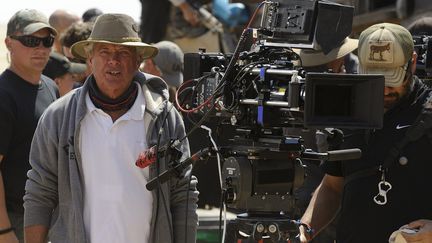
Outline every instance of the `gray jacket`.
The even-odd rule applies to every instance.
[[[25,227],[33,225],[44,225],[50,228],[49,233],[49,238],[53,243],[60,242],[81,243],[90,242],[86,239],[83,218],[83,193],[81,156],[78,136],[80,132],[81,122],[87,112],[85,100],[88,87],[87,82],[83,87],[75,90],[53,103],[45,112],[41,118],[34,135],[30,153],[30,163],[32,168],[28,173],[28,178],[25,189],[24,204],[24,223]],[[153,190],[153,209],[150,242],[185,242],[187,231],[187,242],[195,242],[198,218],[196,213],[198,194],[196,187],[197,180],[193,175],[189,186],[190,168],[182,174],[161,185],[161,191]],[[168,101],[168,93],[166,85],[160,78],[139,72],[134,79],[141,84],[146,103],[146,110],[144,118],[147,123],[147,140],[149,147],[156,144],[159,130],[163,126],[160,145],[165,144],[173,139],[182,138],[185,134],[184,124],[181,117]],[[189,156],[189,147],[187,138],[177,146],[183,153],[183,159]],[[159,172],[164,171],[169,161],[162,157],[159,164]],[[150,169],[150,178],[154,178],[157,174],[156,164],[151,164]],[[169,234],[172,228],[173,235]],[[167,208],[165,211],[164,200]],[[167,114],[167,120],[163,121]]]

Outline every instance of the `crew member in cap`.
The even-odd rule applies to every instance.
[[[42,71],[47,63],[56,32],[48,23],[47,17],[38,11],[31,9],[24,9],[15,13],[8,22],[5,42],[10,58],[10,65],[0,76],[0,171],[0,242],[23,242],[23,215],[24,211],[23,204],[24,188],[26,180],[26,174],[30,167],[28,160],[28,155],[33,134],[39,119],[46,107],[57,98],[58,92],[55,83],[50,79],[42,75]]]
[[[169,89],[170,101],[174,103],[175,99],[175,95],[178,88],[183,82],[183,58],[184,54],[178,45],[173,42],[169,41],[161,41],[153,45],[153,46],[157,47],[159,51],[157,55],[153,58],[144,60],[142,67],[142,70],[147,73],[162,77],[167,84]]]
[[[357,160],[334,162],[324,162],[323,167],[326,174],[314,194],[310,204],[302,218],[300,229],[302,242],[306,242],[316,235],[332,218],[339,209],[340,215],[337,231],[337,242],[351,243],[362,242],[377,243],[388,242],[393,231],[407,242],[432,242],[431,221],[421,219],[432,219],[432,198],[426,193],[428,186],[432,183],[430,158],[431,138],[425,134],[430,133],[430,129],[421,129],[418,138],[412,138],[413,128],[419,128],[417,118],[431,108],[430,91],[413,73],[416,65],[416,55],[414,51],[412,36],[406,29],[399,25],[387,23],[372,25],[362,32],[359,38],[359,49],[360,73],[369,74],[381,74],[385,76],[384,99],[384,111],[383,128],[375,130],[356,130],[344,131],[344,142],[341,148],[360,148],[363,156]],[[419,231],[411,235],[397,230],[401,227],[412,228]],[[402,144],[402,140],[408,141]]]
[[[85,73],[87,69],[87,65],[82,63],[77,63],[69,61],[66,57],[56,52],[51,52],[49,60],[42,73],[47,76],[53,80],[57,84],[60,96],[64,95],[73,89],[78,87],[82,84],[79,81],[81,75]]]
[[[180,151],[181,161],[189,156],[189,149],[181,116],[168,100],[167,85],[158,77],[138,72],[139,65],[144,59],[153,57],[159,52],[157,48],[141,42],[138,33],[139,28],[129,15],[108,13],[98,16],[89,39],[75,43],[72,47],[72,53],[77,57],[86,58],[92,68],[92,73],[82,87],[71,91],[48,108],[36,129],[30,155],[31,169],[28,173],[24,202],[25,214],[25,235],[27,242],[81,242],[195,242],[197,223],[196,205],[197,201],[196,181],[188,168],[151,191],[146,189],[147,182],[163,172],[176,156],[170,153],[158,153],[156,158],[146,158],[150,147],[171,144],[172,149]]]

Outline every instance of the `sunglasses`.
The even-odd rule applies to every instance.
[[[47,37],[42,38],[34,36],[29,35],[26,35],[22,36],[10,36],[11,39],[17,40],[24,46],[33,48],[39,46],[41,41],[44,47],[49,48],[53,46],[54,40],[54,36],[51,35]]]

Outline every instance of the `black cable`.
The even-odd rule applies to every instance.
[[[188,233],[187,235],[188,224],[188,220],[189,206],[188,208],[189,202],[189,197],[191,182],[192,177],[192,173],[189,174],[188,184],[186,200],[186,205],[187,207],[185,211],[185,243],[189,242],[187,241]],[[192,167],[193,169],[193,166]],[[191,170],[192,172],[192,169]]]
[[[155,160],[156,166],[156,170],[157,176],[160,175],[160,157],[158,152],[159,150],[161,137],[164,130],[164,125],[166,122],[169,114],[174,106],[173,104],[168,111],[167,109],[165,116],[162,121],[160,129],[159,129],[157,141],[155,149],[156,153],[156,162]],[[157,220],[159,211],[159,201],[160,193],[162,196],[162,203],[163,203],[166,216],[168,217],[169,215],[167,207],[167,203],[160,184],[159,180],[157,180],[157,201],[156,216],[155,220]],[[172,240],[174,238],[173,233],[172,224],[169,224],[169,228],[171,237]],[[166,110],[169,103],[167,102],[165,107],[163,108]],[[154,226],[153,231],[153,235],[155,235],[155,228]],[[165,153],[165,160],[166,158],[166,151]]]

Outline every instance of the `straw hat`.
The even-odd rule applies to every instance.
[[[92,31],[88,39],[76,43],[71,46],[71,52],[76,58],[86,59],[86,54],[85,47],[92,43],[103,43],[135,47],[139,55],[144,59],[153,57],[158,53],[158,49],[148,44],[141,42],[141,39],[138,34],[139,27],[135,22],[132,17],[124,14],[115,14],[107,13],[99,16],[96,20]]]
[[[342,42],[341,46],[335,48],[331,50],[328,54],[323,54],[322,50],[304,49],[293,49],[293,51],[299,55],[301,59],[301,65],[304,67],[310,67],[323,65],[337,59],[343,57],[348,54],[357,49],[358,45],[358,40],[356,39],[347,38]]]

